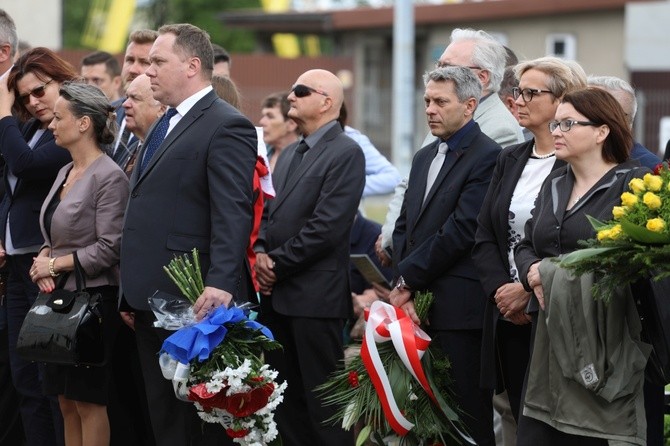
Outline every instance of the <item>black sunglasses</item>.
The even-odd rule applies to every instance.
[[[24,104],[28,104],[30,101],[30,96],[34,96],[36,98],[42,98],[45,94],[45,90],[47,85],[54,81],[52,79],[40,86],[35,88],[26,94],[19,96],[20,101]]]
[[[291,90],[295,95],[296,97],[301,98],[311,95],[311,93],[316,93],[327,97],[330,96],[326,92],[319,90],[313,88],[302,84],[298,84],[293,86]]]

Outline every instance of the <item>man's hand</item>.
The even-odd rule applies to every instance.
[[[354,316],[360,317],[363,313],[365,308],[369,308],[372,303],[378,300],[376,292],[372,288],[364,290],[362,294],[351,293],[352,297]]]
[[[390,267],[392,264],[392,260],[388,255],[385,249],[382,248],[382,234],[380,234],[375,244],[375,252],[382,266],[386,267]]]
[[[389,289],[382,285],[377,283],[372,283],[372,287],[376,294],[378,299],[388,303],[391,291]]]
[[[494,299],[498,308],[503,316],[507,319],[512,314],[522,310],[525,308],[530,298],[530,293],[526,291],[521,283],[506,283],[499,287],[495,294]]]
[[[394,288],[389,295],[389,300],[392,306],[401,308],[406,302],[410,301],[412,292],[406,289],[402,289]]]
[[[134,327],[135,321],[135,313],[133,312],[120,311],[120,316],[123,322],[129,327],[134,330],[136,328]]]
[[[228,292],[212,287],[205,287],[203,292],[196,301],[193,306],[193,310],[196,315],[196,320],[201,320],[206,315],[208,311],[223,305],[227,307],[233,301],[233,296]]]
[[[271,294],[273,285],[276,281],[276,276],[273,270],[274,268],[274,261],[265,253],[257,253],[255,268],[257,281],[258,281],[261,293],[267,295]]]

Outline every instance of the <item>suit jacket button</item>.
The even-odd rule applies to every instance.
[[[409,246],[411,247],[414,246],[415,243],[413,239],[412,238],[409,242]]]
[[[136,192],[132,192],[131,195],[132,198],[136,198],[138,195],[138,193]]]

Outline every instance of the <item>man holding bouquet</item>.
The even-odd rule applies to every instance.
[[[471,257],[477,217],[491,178],[500,146],[482,132],[472,117],[481,96],[481,84],[469,67],[445,67],[434,70],[424,76],[426,113],[431,132],[438,140],[422,148],[413,159],[408,186],[393,235],[393,264],[398,283],[390,295],[391,304],[401,308],[419,325],[412,298],[413,291],[431,291],[435,301],[428,316],[429,322],[427,330],[432,339],[448,356],[455,400],[464,413],[461,418],[475,442],[481,446],[494,446],[492,391],[479,388],[482,328],[486,296],[481,285]]]
[[[277,424],[284,443],[293,446],[345,446],[353,444],[353,433],[344,431],[341,427],[322,423],[336,412],[334,406],[324,407],[314,391],[315,387],[325,382],[343,356],[343,329],[345,321],[352,316],[352,305],[348,278],[350,232],[365,183],[365,159],[360,147],[344,133],[337,120],[343,99],[343,86],[336,76],[326,70],[310,70],[300,76],[288,97],[291,107],[288,114],[297,124],[303,139],[287,148],[277,162],[273,177],[277,194],[275,199],[269,202],[255,249],[258,254],[256,266],[257,276],[263,296],[261,300],[261,318],[282,345],[284,350],[267,352],[268,361],[288,383],[284,402],[277,409]]]
[[[253,124],[233,107],[218,98],[211,85],[213,58],[212,47],[207,33],[192,25],[179,24],[162,26],[150,52],[151,64],[145,73],[150,79],[154,98],[169,108],[147,136],[130,179],[130,195],[123,232],[121,259],[122,292],[120,305],[126,321],[134,324],[141,365],[156,443],[162,446],[225,444],[227,437],[221,426],[209,424],[201,426],[194,405],[176,400],[171,382],[162,377],[157,355],[165,338],[172,333],[152,327],[154,319],[146,300],[158,290],[180,296],[180,292],[162,269],[175,256],[198,248],[203,274],[204,290],[193,306],[199,320],[210,310],[221,305],[229,306],[235,299],[246,300],[251,286],[245,251],[252,224],[252,182],[256,156],[256,132]]]

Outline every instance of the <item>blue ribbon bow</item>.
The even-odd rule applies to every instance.
[[[228,331],[224,324],[231,323],[236,323],[244,320],[247,327],[253,330],[259,330],[268,338],[274,340],[271,331],[263,325],[247,319],[243,310],[237,307],[228,308],[222,305],[197,324],[180,329],[166,339],[162,346],[162,350],[181,363],[187,364],[197,356],[200,362],[208,359],[211,353],[224,339]]]

